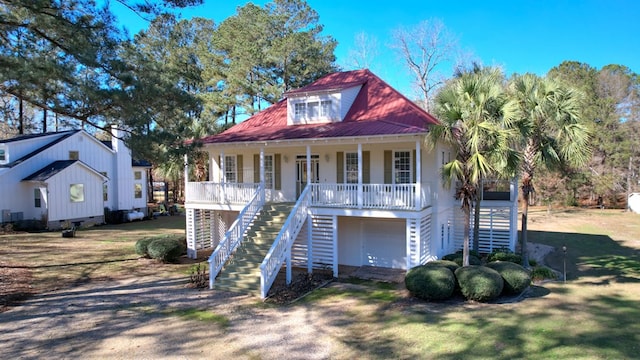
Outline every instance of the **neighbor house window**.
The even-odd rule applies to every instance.
[[[73,202],[84,202],[84,185],[82,184],[71,184],[70,187],[70,201]]]
[[[69,160],[79,160],[79,152],[77,151],[69,151]]]
[[[107,184],[103,184],[103,201],[108,201],[108,186]]]
[[[142,179],[142,175],[141,171],[135,171],[134,174],[134,179],[136,180],[140,180]]]
[[[5,149],[0,149],[0,162],[2,162],[6,161],[6,156]]]
[[[394,151],[394,184],[400,184],[411,183],[412,179],[411,178],[412,174],[411,163],[411,151]]]
[[[273,155],[264,155],[264,168],[265,184],[265,188],[268,189],[273,189],[274,187],[274,180],[273,182],[274,176],[274,159]]]
[[[134,184],[134,198],[139,199],[143,198],[142,197],[142,184],[138,183]]]
[[[236,156],[234,155],[228,155],[226,156],[225,157],[224,170],[225,182],[234,183],[238,182],[237,181],[237,167]]]
[[[345,153],[345,177],[346,183],[358,183],[358,153]]]
[[[39,188],[35,188],[37,189],[34,189],[34,205],[36,208],[40,208],[41,206],[41,192]]]

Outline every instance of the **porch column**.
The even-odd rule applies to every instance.
[[[416,157],[415,161],[416,165],[416,179],[414,179],[416,184],[415,201],[415,209],[418,210],[422,209],[422,205],[421,200],[422,200],[421,191],[421,147],[420,140],[416,140]]]
[[[307,217],[307,269],[308,273],[312,273],[313,269],[313,244],[312,240],[313,224],[313,219],[312,215],[308,214]]]
[[[306,147],[306,159],[307,181],[307,185],[311,183],[311,152],[310,147],[308,144]]]
[[[265,191],[266,193],[265,184],[265,175],[264,154],[264,147],[261,147],[260,150],[259,160],[260,172],[260,184],[262,188],[262,191],[260,195],[261,197],[261,202],[264,203],[265,201]]]
[[[337,220],[337,216],[333,214],[332,218],[333,228],[332,239],[333,245],[332,243],[333,253],[333,277],[337,278],[338,276],[338,231],[337,227],[338,225]]]
[[[357,198],[358,208],[362,210],[363,204],[363,169],[362,148],[362,144],[358,143],[358,183]]]
[[[225,172],[225,157],[224,150],[221,150],[220,155],[220,198],[222,202],[226,202],[225,186],[224,185],[226,181]]]

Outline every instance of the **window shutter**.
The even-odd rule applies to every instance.
[[[243,183],[243,156],[241,155],[237,155],[237,182],[239,183]]]
[[[277,190],[281,190],[281,154],[274,154],[274,189]]]
[[[254,183],[259,183],[260,181],[260,155],[258,154],[254,154],[253,158],[254,176]]]
[[[370,183],[370,151],[364,151],[362,152],[363,160],[362,158],[363,167],[362,171],[363,177],[363,183],[368,184]]]
[[[412,153],[412,182],[415,183],[417,178],[416,175],[416,150],[414,149]]]
[[[392,167],[393,167],[392,160],[392,151],[390,150],[385,150],[384,153],[384,183],[387,184],[391,184],[392,182],[392,176],[393,172]]]
[[[344,152],[337,152],[336,155],[336,169],[337,183],[340,184],[344,183]]]

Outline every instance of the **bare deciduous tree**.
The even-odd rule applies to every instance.
[[[392,34],[393,42],[390,46],[397,51],[398,55],[405,61],[414,78],[414,83],[417,88],[420,105],[429,112],[435,91],[444,83],[445,77],[441,72],[446,65],[453,67],[457,59],[458,47],[457,39],[446,28],[442,21],[438,19],[429,19],[421,22],[415,26],[409,28],[401,27],[394,30]]]
[[[354,47],[348,50],[347,67],[354,69],[369,69],[374,65],[373,63],[379,54],[378,40],[375,36],[362,32],[358,32],[354,38]]]

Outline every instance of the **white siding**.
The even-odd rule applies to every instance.
[[[102,198],[102,184],[103,182],[101,177],[87,170],[77,163],[75,163],[63,171],[55,175],[48,180],[48,188],[49,208],[48,221],[59,221],[96,216],[102,216],[104,212]],[[71,202],[70,197],[70,184],[83,184],[84,190],[84,201],[80,202]]]
[[[406,269],[406,219],[398,219],[362,218],[354,217],[338,217],[338,260],[339,264],[358,266],[364,265],[373,266]]]
[[[343,90],[341,94],[340,117],[341,120],[345,118],[359,92],[363,85],[359,85],[354,87]]]

